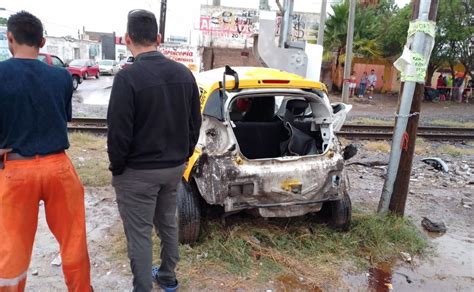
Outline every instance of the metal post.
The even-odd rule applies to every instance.
[[[268,0],[260,0],[260,2],[259,9],[262,10],[270,10],[270,6],[269,5]]]
[[[213,6],[220,6],[221,5],[220,2],[222,1],[218,0],[213,0]]]
[[[322,0],[321,10],[320,15],[320,19],[318,33],[317,44],[323,46],[324,34],[326,18],[327,2],[327,0]]]
[[[284,14],[282,17],[281,25],[280,26],[280,30],[279,47],[284,48],[286,44],[287,40],[288,32],[290,24],[290,1],[292,0],[285,0],[283,5],[284,9]]]
[[[401,145],[402,139],[406,130],[409,117],[410,108],[412,104],[414,92],[415,92],[416,82],[406,81],[404,85],[400,103],[399,111],[393,137],[387,175],[383,188],[381,197],[378,208],[379,213],[383,213],[388,212],[390,202],[394,187],[394,183],[396,179],[400,163],[400,159],[402,150]],[[421,32],[416,32],[411,49],[416,53],[423,54],[426,49],[428,42],[427,36]],[[419,2],[419,11],[417,20],[428,20],[431,4],[431,0],[415,0],[414,7]]]
[[[415,148],[419,116],[417,113],[421,111],[421,101],[423,100],[424,88],[424,84],[417,83],[415,90],[414,97],[409,114],[413,114],[408,121],[406,131],[408,134],[409,139],[408,148],[406,151],[402,151],[396,179],[394,185],[393,193],[389,205],[389,210],[394,213],[403,216],[404,214],[406,202],[408,194],[414,152]],[[438,0],[431,0],[431,6],[429,16],[429,20],[436,20]],[[412,19],[417,18],[419,6],[415,5],[413,9],[413,14]]]
[[[353,45],[354,25],[355,16],[356,0],[350,0],[349,2],[350,6],[349,11],[349,17],[347,25],[348,27],[347,32],[346,47],[346,51],[344,67],[344,74],[342,98],[344,103],[348,103],[349,91],[349,79],[351,74],[352,60],[352,56],[353,54],[352,49]]]
[[[165,28],[166,22],[167,4],[167,0],[161,0],[160,17],[159,23],[160,21],[159,30],[159,34],[160,32],[162,42],[165,42]]]

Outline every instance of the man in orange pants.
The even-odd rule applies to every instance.
[[[62,68],[55,68],[37,60],[39,50],[44,44],[42,21],[32,15],[23,11],[11,16],[7,23],[7,38],[13,58],[0,63],[0,292],[24,291],[37,225],[40,200],[44,201],[47,222],[51,231],[59,242],[63,270],[68,291],[91,291],[90,280],[90,266],[87,247],[85,221],[84,190],[71,162],[64,152],[69,146],[67,131],[67,122],[71,117],[72,82],[70,74]]]

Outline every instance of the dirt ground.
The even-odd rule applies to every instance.
[[[339,268],[341,276],[338,280],[331,279],[322,290],[327,291],[338,289],[353,291],[389,291],[390,286],[396,291],[471,291],[474,283],[474,248],[472,198],[474,191],[474,156],[455,158],[443,154],[442,157],[451,168],[449,173],[445,174],[421,162],[421,156],[416,157],[406,213],[422,229],[420,224],[421,218],[425,216],[435,221],[444,221],[449,230],[442,237],[425,233],[432,245],[432,253],[422,258],[414,257],[411,263],[396,260],[362,271],[349,266]],[[97,291],[131,291],[131,277],[128,264],[123,255],[117,257],[111,249],[113,238],[122,232],[121,223],[118,216],[114,193],[111,187],[87,188],[86,199],[88,236],[92,270],[93,284]],[[43,291],[64,290],[61,268],[50,263],[58,256],[58,246],[48,229],[41,209],[39,226],[29,274],[27,291]],[[280,277],[263,284],[250,283],[236,276],[221,274],[211,271],[199,271],[200,275],[210,278],[204,283],[187,283],[188,291],[216,291],[216,287],[223,291],[307,291],[314,290],[303,285],[296,279]],[[351,197],[356,208],[375,211],[382,189],[385,166],[368,167],[357,165],[348,165],[351,184]],[[389,158],[387,153],[372,153],[363,149],[351,162],[385,161]]]
[[[421,231],[421,218],[425,216],[435,221],[443,221],[448,229],[447,233],[440,236],[424,233],[432,246],[430,254],[421,258],[414,256],[411,262],[405,262],[400,258],[362,271],[349,265],[340,267],[340,277],[328,280],[328,284],[320,288],[324,291],[342,290],[347,291],[437,291],[471,291],[474,286],[474,236],[473,229],[474,219],[472,205],[474,190],[474,155],[463,155],[455,158],[447,154],[439,156],[449,164],[450,171],[446,174],[436,170],[419,160],[427,155],[423,154],[415,158],[406,213],[417,225]],[[131,291],[131,276],[129,266],[123,255],[117,257],[112,248],[113,241],[122,231],[113,189],[108,186],[99,188],[86,187],[86,202],[89,249],[92,267],[92,277],[95,291]],[[65,291],[61,268],[50,263],[57,258],[59,247],[47,227],[44,216],[44,209],[40,208],[40,223],[37,232],[33,256],[28,275],[27,291]],[[299,279],[283,276],[264,283],[252,283],[233,275],[226,275],[211,270],[198,272],[203,281],[187,283],[188,291],[319,291],[301,284]],[[384,179],[385,166],[368,167],[359,165],[348,165],[351,184],[350,194],[355,208],[372,211],[376,210]],[[422,108],[421,122],[426,123],[436,119],[464,121],[474,121],[474,104],[440,103],[423,103]],[[397,104],[397,96],[375,96],[374,101],[353,101],[354,109],[349,115],[349,120],[364,117],[392,120]],[[87,88],[76,94],[75,112],[83,116],[105,115],[106,105],[91,105],[80,108],[82,97]],[[362,150],[349,162],[388,161],[388,153],[366,150]],[[474,147],[460,144],[459,147]]]

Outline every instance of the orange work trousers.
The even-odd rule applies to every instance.
[[[86,237],[84,194],[84,189],[69,159],[65,153],[61,153],[28,160],[11,160],[5,159],[5,168],[0,170],[0,292],[24,291],[26,282],[27,273],[31,257],[34,239],[37,228],[40,199],[44,201],[47,222],[50,229],[59,243],[65,281],[69,291],[91,291],[90,280],[90,265]]]

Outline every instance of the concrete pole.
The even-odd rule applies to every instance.
[[[351,69],[353,52],[352,50],[353,44],[354,26],[355,14],[356,4],[356,0],[350,0],[349,2],[350,6],[349,11],[349,17],[347,26],[348,26],[347,30],[346,49],[345,61],[344,66],[344,75],[342,97],[343,103],[348,103],[349,91],[349,80],[351,73]]]
[[[327,2],[327,0],[322,0],[321,10],[320,15],[320,19],[318,33],[317,44],[323,46],[324,34],[326,18]]]
[[[260,2],[259,9],[262,10],[270,10],[270,6],[269,5],[268,0],[260,0]]]
[[[418,124],[420,114],[415,114],[421,112],[421,103],[423,99],[424,91],[424,84],[417,83],[410,111],[413,116],[408,120],[406,132],[407,132],[409,139],[408,148],[402,151],[397,174],[389,206],[389,211],[398,215],[403,216],[404,214],[406,202],[409,190],[409,186],[412,169],[413,155],[415,150]],[[429,16],[429,20],[435,21],[437,16],[438,0],[431,0],[431,4]],[[412,19],[416,19],[418,15],[419,7],[418,1],[413,8]],[[403,88],[402,86],[401,92],[403,92]]]
[[[391,149],[389,165],[388,164],[387,176],[383,188],[381,197],[378,208],[378,213],[384,213],[388,212],[390,203],[394,188],[394,184],[397,176],[402,151],[401,144],[403,137],[405,133],[410,115],[410,111],[417,82],[408,81],[404,83],[403,91],[401,97],[400,105],[394,132]],[[421,32],[416,32],[411,49],[415,52],[423,55],[428,46],[428,39],[427,35]],[[432,0],[415,0],[414,7],[419,4],[419,10],[417,19],[422,20],[428,20]]]
[[[218,0],[213,0],[213,6],[220,6],[221,5],[220,2],[222,1]]]
[[[290,1],[293,1],[291,0],[284,0],[284,5],[283,3],[284,10],[284,14],[282,17],[281,25],[280,26],[280,30],[279,47],[284,49],[287,42],[288,33],[290,25],[290,21],[291,17],[290,12],[290,5],[291,7]]]
[[[167,0],[161,0],[160,16],[159,23],[159,32],[161,36],[161,42],[163,43],[166,41],[165,36],[166,17],[167,13]]]

